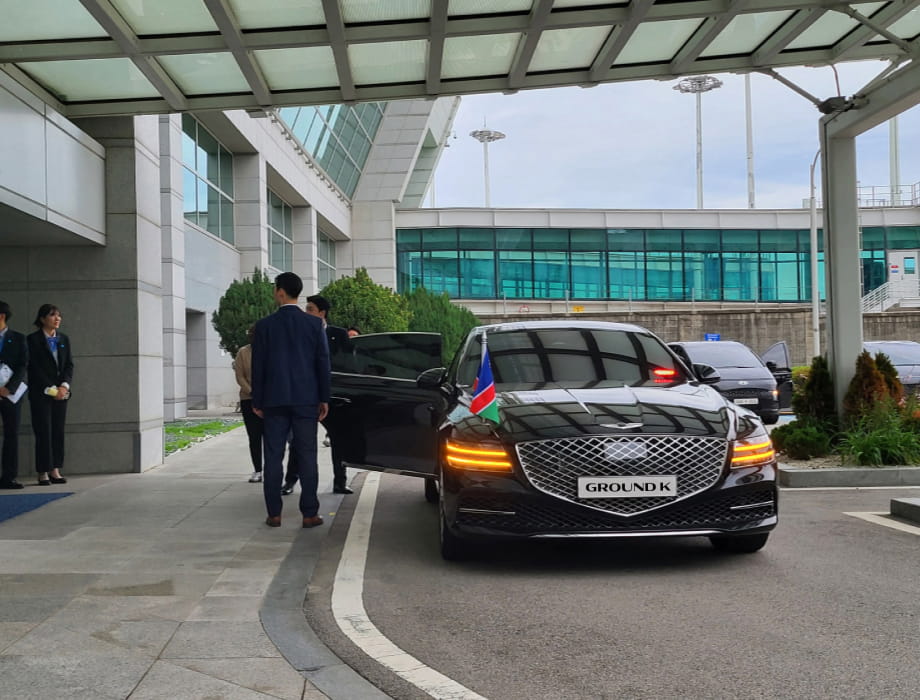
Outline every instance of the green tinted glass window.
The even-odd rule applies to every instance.
[[[495,275],[495,253],[490,250],[465,250],[460,252],[460,288],[459,297],[464,298],[495,298],[496,294]]]
[[[532,255],[531,251],[500,251],[498,264],[499,286],[499,296],[505,295],[509,298],[532,298],[534,294],[534,284]]]
[[[514,250],[533,251],[531,229],[498,229],[496,232],[496,247],[500,250]]]
[[[797,231],[791,230],[761,230],[759,233],[759,250],[765,252],[793,252],[797,251],[798,239]]]
[[[758,248],[758,232],[755,230],[724,230],[722,233],[722,250],[728,252],[756,252]]]
[[[439,250],[456,250],[458,245],[457,229],[449,228],[451,229],[428,229],[423,232],[422,243],[424,250],[428,251]]]
[[[491,229],[459,229],[460,241],[459,246],[461,250],[493,250],[495,247],[495,232]]]
[[[878,227],[862,227],[861,232],[861,246],[863,250],[885,249],[885,229]]]
[[[576,229],[570,230],[570,246],[572,251],[605,251],[606,230]]]
[[[920,248],[920,227],[914,226],[903,226],[899,227],[891,227],[885,229],[887,236],[887,248],[892,249],[915,249]]]
[[[673,229],[660,229],[658,230],[648,230],[646,233],[646,249],[650,251],[681,251],[683,247],[681,231]]]
[[[396,239],[398,252],[414,250],[421,250],[421,232],[418,230],[398,230]]]
[[[683,242],[684,250],[689,251],[712,252],[717,252],[721,250],[721,240],[720,231],[716,230],[697,229],[688,229],[683,231]]]
[[[568,229],[549,229],[547,230],[537,230],[533,231],[533,250],[539,250],[568,251]]]
[[[610,251],[641,251],[645,250],[645,233],[644,229],[607,229],[607,249]]]

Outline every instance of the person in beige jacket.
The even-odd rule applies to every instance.
[[[240,406],[249,442],[250,455],[254,471],[248,481],[254,483],[262,483],[263,435],[263,419],[254,413],[252,406],[251,386],[252,368],[252,346],[248,344],[238,349],[233,365],[235,372],[236,380],[240,388]],[[253,330],[251,326],[246,333],[251,343]]]

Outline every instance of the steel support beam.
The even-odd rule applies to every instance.
[[[441,80],[445,39],[449,4],[449,0],[432,0],[430,14],[431,19],[429,33],[426,81],[426,93],[433,96],[441,93]]]
[[[597,82],[609,70],[632,36],[636,29],[647,16],[654,4],[654,0],[636,0],[630,4],[631,13],[626,21],[613,27],[590,69],[590,82]]]
[[[269,107],[273,104],[271,91],[261,69],[255,60],[251,52],[247,50],[244,44],[241,28],[227,0],[204,0],[206,6],[219,29],[236,62],[248,84],[257,102],[264,107]]]
[[[523,85],[532,59],[539,42],[552,9],[554,0],[537,0],[533,5],[529,14],[528,27],[519,40],[514,58],[512,62],[508,77],[508,89],[517,90]]]
[[[735,18],[741,11],[752,5],[751,0],[731,0],[726,10],[715,16],[706,18],[672,60],[670,66],[671,72],[678,75],[684,74],[690,65],[698,59],[705,50]]]
[[[339,0],[322,0],[323,9],[325,14],[329,41],[333,54],[341,93],[341,101],[352,104],[356,99],[355,84],[350,64],[345,34],[345,26]]]
[[[187,103],[184,93],[153,57],[141,55],[138,38],[132,29],[116,10],[109,0],[80,0],[82,5],[114,40],[120,48],[124,56],[130,58],[137,68],[168,103],[174,111],[187,111]]]
[[[915,60],[886,77],[869,91],[855,95],[861,104],[856,108],[827,117],[827,130],[831,138],[854,137],[865,132],[920,103],[920,61]]]

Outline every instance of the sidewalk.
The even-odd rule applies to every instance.
[[[303,530],[297,508],[298,491],[286,498],[282,528],[267,528],[261,485],[247,483],[250,470],[245,432],[241,427],[169,457],[163,465],[142,474],[68,477],[70,483],[41,490],[74,493],[0,524],[0,698],[89,700],[173,698],[288,699],[383,697],[320,644],[304,621],[303,603],[312,566],[342,497],[331,495],[332,475],[328,449],[319,447],[322,528]]]

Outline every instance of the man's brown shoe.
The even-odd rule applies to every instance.
[[[310,528],[322,525],[324,521],[319,515],[311,517],[304,517],[302,528]]]
[[[281,516],[268,516],[265,521],[266,525],[270,527],[281,527]]]

